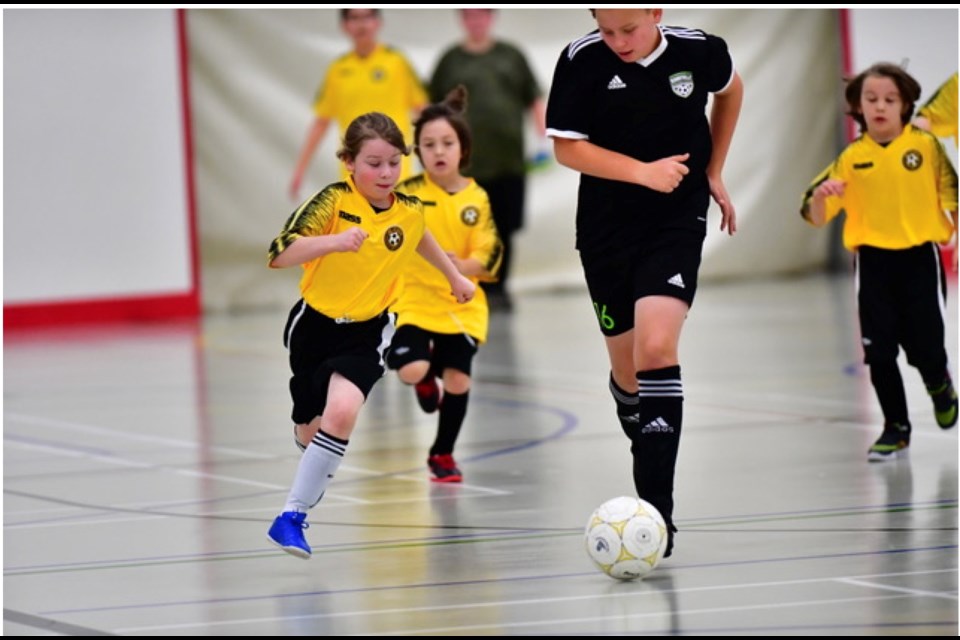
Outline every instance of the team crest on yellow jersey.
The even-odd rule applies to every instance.
[[[404,244],[404,233],[402,228],[398,226],[392,226],[385,231],[384,238],[384,243],[390,251],[396,251]]]
[[[371,79],[376,82],[381,82],[386,76],[386,72],[383,68],[375,67],[371,72]]]
[[[473,206],[468,206],[462,210],[460,216],[463,223],[468,226],[474,226],[478,223],[480,215],[479,210]]]
[[[923,165],[923,158],[921,153],[917,150],[912,149],[905,152],[902,158],[902,163],[905,168],[910,171],[918,170]]]
[[[682,98],[687,98],[694,92],[694,82],[692,72],[684,71],[670,75],[669,79],[672,90],[675,94]]]

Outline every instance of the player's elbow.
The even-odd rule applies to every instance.
[[[278,269],[287,268],[293,266],[297,263],[291,259],[287,252],[285,251],[271,258],[267,265],[273,269]]]

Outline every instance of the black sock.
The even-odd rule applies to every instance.
[[[939,368],[928,370],[920,369],[921,375],[928,393],[933,394],[945,391],[952,384],[952,380],[948,370]]]
[[[888,360],[869,364],[871,382],[877,395],[884,417],[885,423],[894,423],[904,425],[909,424],[908,411],[903,382],[899,368],[895,360]]]
[[[627,392],[617,385],[611,371],[609,383],[609,389],[615,401],[617,415],[622,429],[626,436],[632,440],[638,429],[639,417],[639,399],[635,393]]]
[[[683,392],[679,364],[671,367],[637,372],[639,407],[639,418],[631,450],[634,457],[634,480],[639,497],[653,504],[665,519],[668,526],[672,527],[674,477],[682,423]]]
[[[440,405],[439,414],[438,429],[435,441],[429,452],[430,456],[452,453],[466,414],[469,392],[461,394],[446,393]]]

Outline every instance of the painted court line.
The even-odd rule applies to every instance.
[[[954,594],[943,592],[914,589],[859,580],[851,578],[842,578],[837,580],[838,582],[875,589],[885,590],[908,594],[923,597],[930,597],[941,598],[949,600],[958,600],[958,596]]]
[[[127,440],[155,444],[184,449],[201,449],[212,452],[241,457],[269,460],[275,457],[275,455],[217,446],[204,446],[196,441],[168,438],[103,427],[70,422],[60,420],[14,413],[5,413],[4,418],[9,426],[10,421],[25,424],[55,428],[74,432],[101,435],[116,440]]]
[[[114,631],[120,633],[131,633],[222,626],[279,622],[289,620],[364,617],[375,615],[401,615],[432,612],[469,610],[486,608],[525,607],[602,599],[655,597],[670,594],[678,595],[719,591],[758,589],[813,584],[835,581],[857,580],[853,577],[847,578],[818,578],[719,585],[673,589],[653,589],[643,592],[632,591],[593,593],[584,595],[495,601],[488,602],[382,609],[371,609],[290,616],[279,616],[252,618],[216,622],[188,623],[120,628]],[[928,575],[940,573],[957,573],[955,569],[864,575],[859,578],[883,578]],[[709,611],[725,611],[729,609],[723,608]],[[651,615],[665,615],[662,611]],[[418,630],[424,632],[432,632],[435,630]],[[456,627],[449,630],[462,629]]]
[[[73,450],[56,446],[17,442],[8,442],[7,446],[22,449],[39,451],[57,456],[88,460],[105,464],[130,468],[160,471],[188,477],[202,478],[246,486],[279,490],[285,490],[289,487],[280,485],[241,478],[149,463],[133,460],[115,455],[105,455]]]

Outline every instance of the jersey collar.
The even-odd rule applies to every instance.
[[[386,47],[385,43],[378,42],[368,56],[361,57],[355,50],[350,50],[350,55],[357,61],[361,63],[366,63],[378,57]]]
[[[660,42],[654,51],[646,57],[637,60],[635,64],[638,64],[644,67],[648,67],[662,55],[666,49],[668,45],[667,39],[663,32],[662,26],[657,23],[657,27],[660,33]]]

